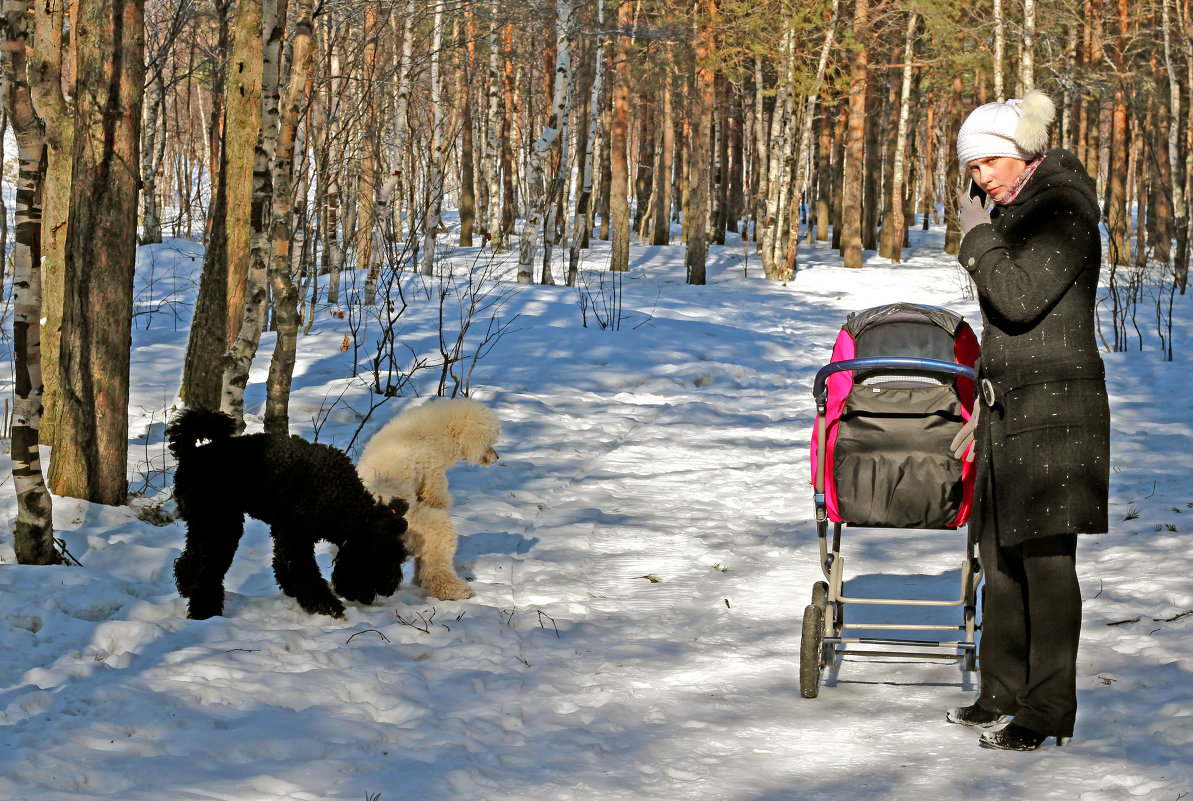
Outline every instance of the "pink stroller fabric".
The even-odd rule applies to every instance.
[[[853,370],[843,370],[827,377],[826,435],[825,496],[828,520],[859,525],[916,528],[954,528],[964,524],[971,509],[975,463],[940,454],[962,423],[970,418],[974,400],[974,383],[965,377],[950,378],[941,386],[916,388],[894,376],[891,383],[862,384],[872,373],[856,377]],[[837,337],[831,363],[866,357],[916,357],[941,360],[948,354],[956,364],[974,366],[980,353],[977,338],[960,316],[946,310],[901,303],[853,313]],[[811,441],[812,478],[815,483],[819,453],[818,424]],[[945,335],[951,338],[951,354],[944,353],[940,341],[929,346],[918,343],[937,339],[948,345]],[[848,454],[838,453],[838,439],[847,440]],[[903,432],[892,434],[883,427],[901,427]],[[874,352],[884,346],[903,352]],[[859,353],[858,342],[865,337],[866,346]],[[851,429],[848,436],[842,436],[843,427]],[[913,419],[922,413],[923,424]]]

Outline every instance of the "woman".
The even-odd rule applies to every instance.
[[[994,203],[991,209],[967,193],[960,197],[960,221],[963,237],[958,258],[976,284],[983,321],[979,382],[981,403],[953,444],[959,458],[973,441],[967,458],[978,460],[970,536],[977,541],[985,576],[980,663],[980,693],[974,705],[948,710],[948,721],[983,729],[982,746],[1032,751],[1054,736],[1058,745],[1072,735],[1076,710],[1076,658],[1082,606],[1074,562],[1078,533],[1106,533],[1109,473],[1109,414],[1103,367],[1095,342],[1094,306],[1101,259],[1099,212],[1094,183],[1076,157],[1063,149],[1047,150],[1047,127],[1056,114],[1050,98],[1034,90],[1021,100],[983,105],[970,114],[958,133],[958,159]]]

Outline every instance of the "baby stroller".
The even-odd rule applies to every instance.
[[[826,581],[816,581],[803,617],[800,662],[800,690],[805,699],[818,696],[821,672],[841,655],[962,659],[966,670],[976,668],[976,589],[981,580],[981,567],[973,545],[967,542],[958,601],[850,597],[845,594],[843,557],[840,552],[843,526],[910,529],[959,529],[967,520],[972,498],[974,463],[955,458],[949,444],[972,411],[978,342],[970,326],[959,315],[944,309],[906,303],[896,303],[851,313],[838,335],[830,363],[816,373],[813,391],[818,414],[811,444],[811,461],[821,565]],[[962,607],[962,622],[958,625],[903,623],[845,623],[845,606],[857,604]],[[847,628],[879,632],[964,631],[964,641],[843,636]],[[829,522],[833,527],[831,547],[828,540]],[[859,645],[878,646],[870,650],[853,647]]]

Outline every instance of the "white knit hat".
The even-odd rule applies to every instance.
[[[994,157],[1013,157],[1028,161],[1046,149],[1048,144],[1048,126],[1055,117],[1055,106],[1049,97],[1040,91],[1031,90],[1021,99],[1013,99],[1003,103],[998,102],[988,103],[974,110],[960,128],[957,140],[958,158],[963,169],[974,160]]]

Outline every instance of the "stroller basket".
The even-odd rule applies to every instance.
[[[838,336],[831,362],[818,371],[813,388],[818,413],[810,452],[821,566],[826,580],[813,585],[812,602],[804,611],[799,680],[803,697],[817,697],[822,671],[842,655],[962,659],[967,670],[976,668],[976,590],[982,571],[973,546],[967,542],[958,600],[952,601],[848,597],[845,593],[842,527],[956,530],[967,522],[972,496],[973,464],[953,457],[949,444],[972,411],[978,343],[969,325],[956,313],[934,307],[899,303],[852,313]],[[845,623],[844,607],[848,604],[963,607],[960,625],[920,623]],[[872,631],[965,632],[963,641],[844,636],[848,628]],[[863,644],[878,647],[872,651],[849,647]],[[829,522],[834,526],[831,545],[828,536]]]

